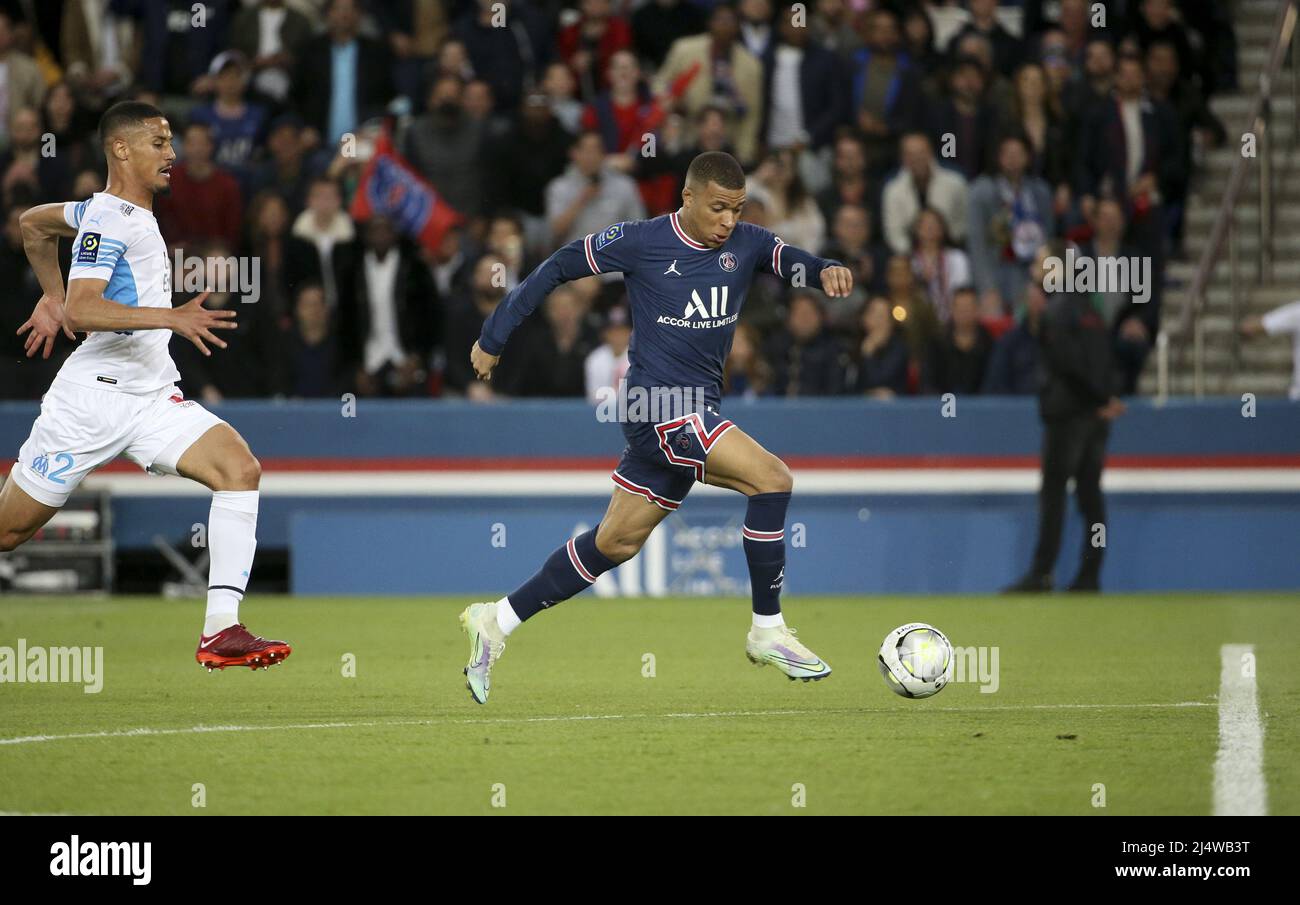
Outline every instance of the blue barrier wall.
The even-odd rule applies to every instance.
[[[500,593],[531,573],[543,557],[579,526],[596,523],[611,489],[603,485],[596,491],[567,497],[341,496],[324,498],[263,494],[258,536],[261,549],[291,548],[293,589],[305,593]],[[1013,579],[1029,562],[1037,513],[1033,493],[830,493],[796,496],[791,509],[790,588],[791,593],[988,592]],[[278,460],[309,459],[329,471],[331,459],[363,460],[382,471],[384,459],[596,459],[612,467],[623,444],[618,426],[599,422],[584,402],[543,401],[480,405],[451,401],[400,402],[362,399],[348,418],[339,403],[232,402],[215,409],[243,434],[271,474]],[[1106,585],[1113,590],[1300,588],[1300,493],[1216,491],[1190,485],[1179,492],[1109,494]],[[1042,435],[1033,399],[958,399],[956,417],[944,418],[939,399],[908,399],[889,403],[852,399],[727,403],[725,413],[772,450],[784,456],[880,458],[903,462],[948,458],[1033,461]],[[1162,408],[1137,399],[1112,433],[1113,456],[1192,465],[1218,457],[1293,467],[1300,452],[1300,404],[1261,399],[1254,417],[1244,417],[1240,400],[1207,401],[1173,400]],[[652,571],[665,593],[742,593],[747,578],[738,536],[743,500],[698,493],[665,523],[654,569],[639,561],[629,587],[642,587]],[[148,548],[157,533],[178,544],[208,515],[207,497],[134,495],[127,489],[114,496],[115,541],[123,549]],[[2,403],[0,407],[0,456],[15,455],[38,410],[33,403]],[[1067,582],[1077,560],[1081,530],[1071,515],[1057,579]],[[506,547],[492,546],[488,533],[498,523],[509,531]],[[794,525],[802,525],[804,545],[794,540]]]

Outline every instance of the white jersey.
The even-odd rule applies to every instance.
[[[69,282],[79,279],[100,279],[108,281],[103,294],[107,300],[132,307],[171,308],[171,265],[154,213],[103,191],[82,202],[65,203],[64,220],[78,232],[73,246]],[[54,381],[133,394],[151,394],[181,379],[167,348],[173,332],[164,328],[137,331],[92,332],[64,363]]]

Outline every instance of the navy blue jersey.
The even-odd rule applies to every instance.
[[[820,271],[837,263],[788,245],[769,230],[741,221],[723,245],[711,249],[686,235],[676,212],[648,220],[620,222],[561,247],[509,293],[486,320],[478,343],[487,354],[500,355],[512,331],[562,282],[610,272],[623,272],[633,323],[627,380],[629,386],[704,389],[706,400],[716,405],[720,400],[724,367],[748,289],[756,271],[778,275],[792,285],[821,290]]]

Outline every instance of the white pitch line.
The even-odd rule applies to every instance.
[[[1255,679],[1254,646],[1250,644],[1226,644],[1221,647],[1221,682],[1219,696],[1219,745],[1214,768],[1214,816],[1262,816],[1267,814],[1267,791],[1262,769],[1263,755],[1263,729],[1259,714]]]
[[[800,709],[649,714],[606,714],[475,719],[469,718],[375,721],[348,721],[290,724],[202,726],[170,728],[141,727],[132,729],[0,738],[0,746],[6,746],[70,740],[143,737],[232,732],[293,731],[461,724],[522,724],[546,722],[574,722],[578,721],[797,716],[860,714],[900,714],[897,708],[841,708],[808,710]],[[1158,708],[1188,708],[1214,706],[1210,702],[1191,701],[1172,703],[1080,704],[1076,703],[974,707],[924,707],[927,712],[980,713],[1000,711]]]

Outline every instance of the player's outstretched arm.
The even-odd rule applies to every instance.
[[[205,356],[211,354],[204,341],[224,349],[228,345],[213,334],[212,330],[236,328],[236,311],[203,308],[202,304],[209,294],[205,292],[178,308],[132,307],[107,300],[102,296],[108,282],[102,279],[85,278],[70,280],[66,312],[67,325],[74,331],[101,332],[132,331],[154,329],[168,329],[192,342]]]
[[[851,294],[853,281],[851,271],[837,261],[822,258],[797,247],[786,243],[773,233],[765,229],[759,234],[767,239],[766,252],[759,258],[758,265],[760,271],[778,276],[796,288],[820,286],[827,295],[833,297],[843,297]]]
[[[634,262],[636,241],[631,239],[618,243],[627,236],[633,235],[638,222],[626,222],[612,225],[602,232],[572,241],[556,251],[507,294],[485,321],[479,339],[470,351],[471,363],[480,379],[488,380],[512,332],[561,283],[607,272],[629,272]]]

